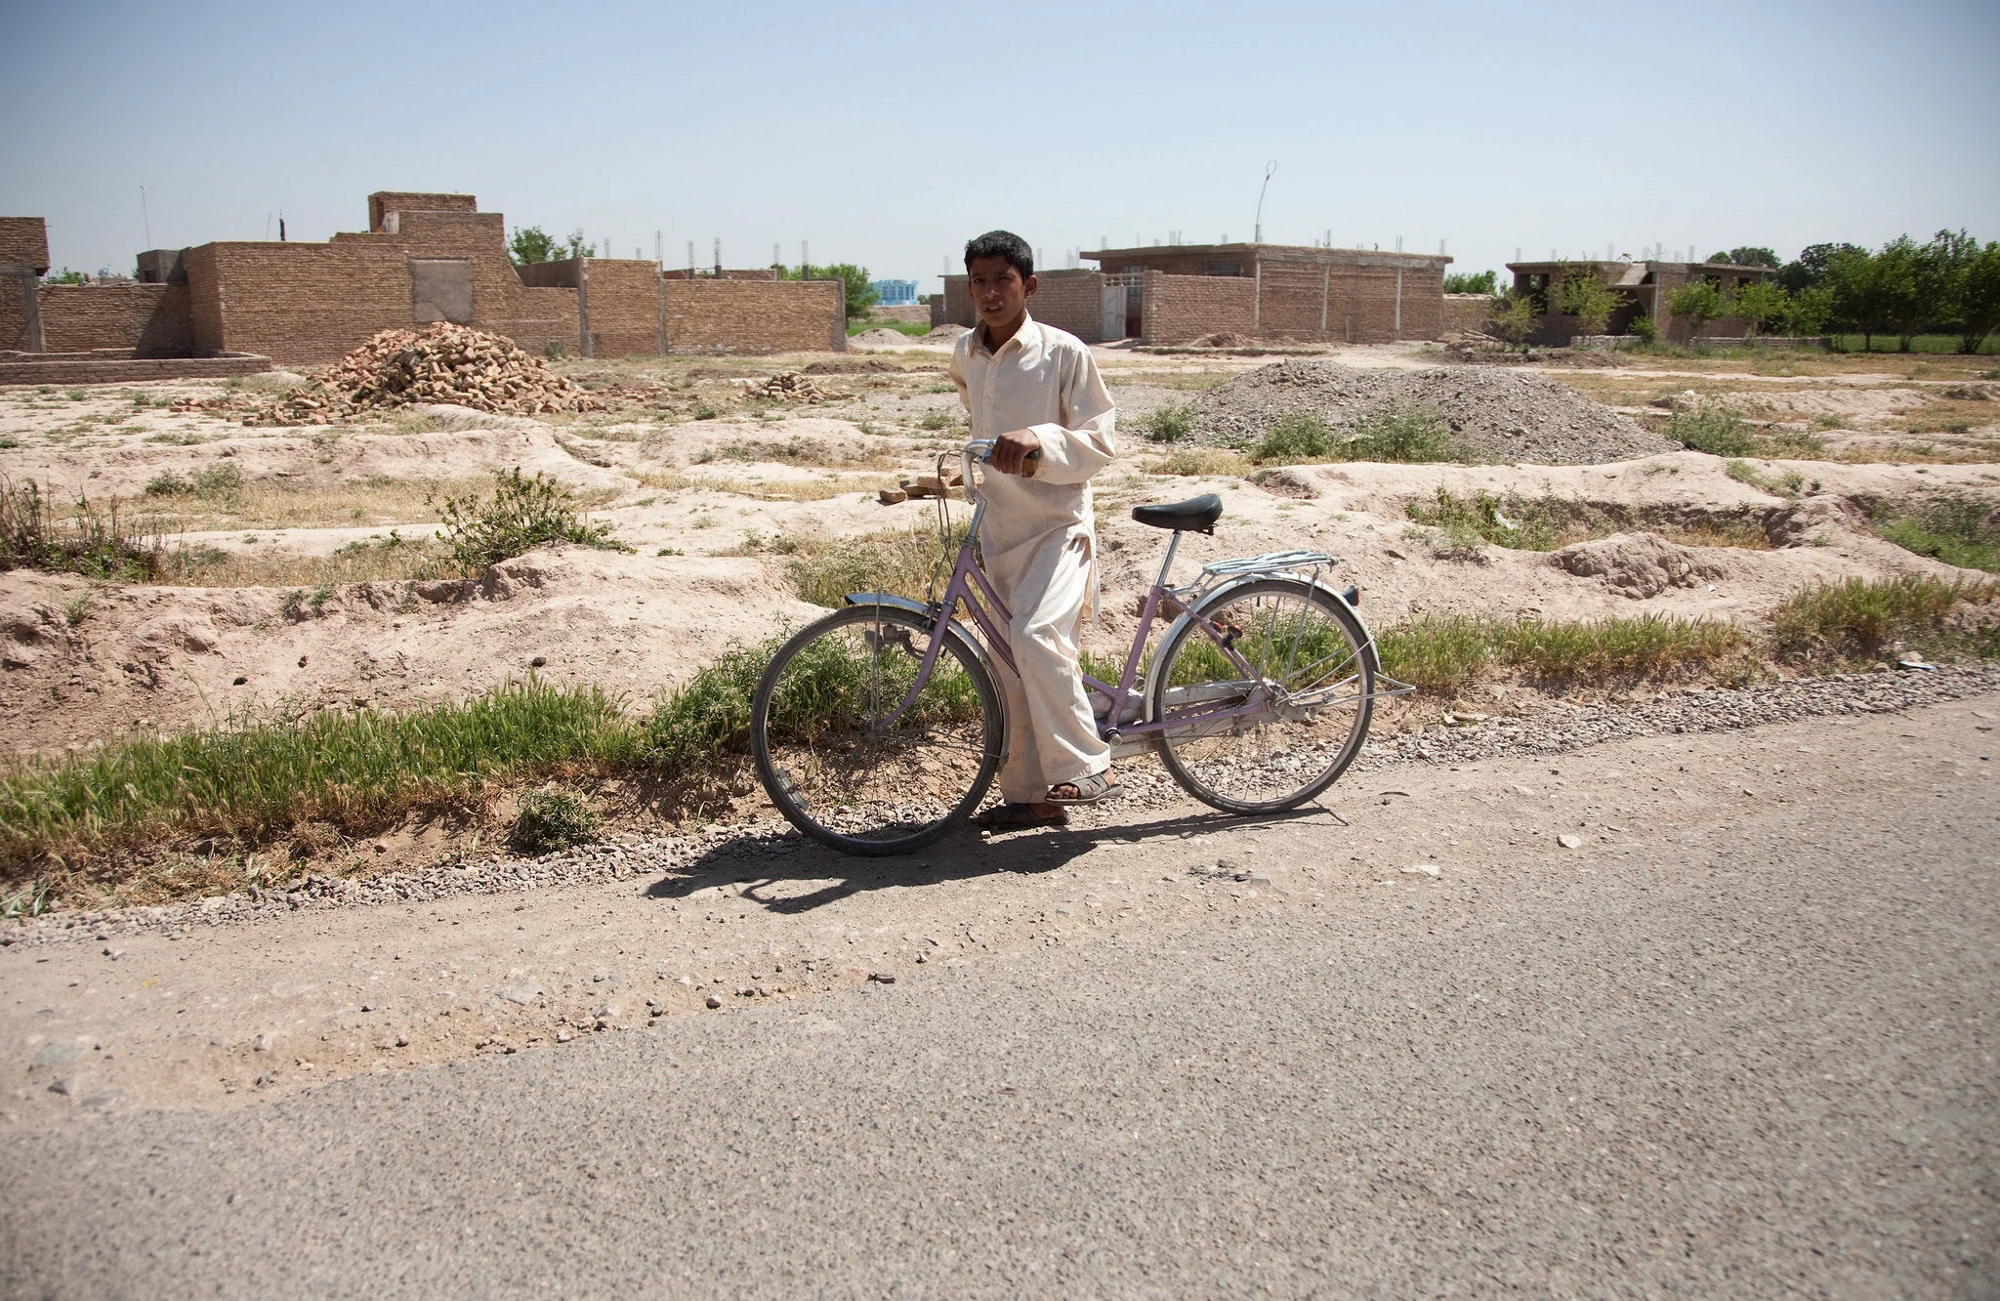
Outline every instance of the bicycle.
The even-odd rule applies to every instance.
[[[941,489],[938,510],[941,548],[925,602],[880,591],[849,593],[843,608],[803,628],[778,649],[752,696],[750,732],[757,773],[774,804],[799,831],[843,853],[874,856],[912,852],[945,834],[979,808],[1002,757],[1005,721],[995,671],[1016,671],[1007,631],[1012,617],[980,566],[976,550],[986,507],[975,474],[991,455],[991,440],[973,440],[963,449],[963,489],[974,509],[942,596],[935,595],[943,557],[951,554],[950,512]],[[1317,551],[1293,550],[1207,564],[1193,583],[1173,587],[1167,580],[1184,532],[1212,533],[1224,505],[1214,493],[1182,502],[1134,507],[1135,521],[1173,532],[1116,684],[1082,677],[1113,759],[1155,750],[1179,785],[1210,806],[1239,815],[1279,812],[1313,799],[1340,777],[1364,744],[1375,700],[1414,689],[1382,674],[1373,637],[1357,610],[1358,590],[1337,591],[1321,578],[1337,561]],[[1164,615],[1173,619],[1154,654],[1146,655],[1154,623]]]

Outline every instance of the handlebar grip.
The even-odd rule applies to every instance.
[[[1025,479],[1031,479],[1035,476],[1035,472],[1042,455],[1041,450],[1038,448],[1028,453],[1021,468],[1021,476]]]

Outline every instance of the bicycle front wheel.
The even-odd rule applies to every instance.
[[[1000,699],[978,653],[958,636],[947,636],[930,674],[918,682],[934,624],[920,614],[866,603],[839,611],[803,629],[780,648],[760,680],[752,702],[751,739],[758,775],[774,804],[798,830],[841,852],[868,856],[907,853],[938,838],[979,806],[1000,760],[1004,731]]]
[[[1364,743],[1372,711],[1374,656],[1357,617],[1337,597],[1309,583],[1286,579],[1263,579],[1227,588],[1199,607],[1162,650],[1154,675],[1150,719],[1168,725],[1161,733],[1163,761],[1178,782],[1193,795],[1216,808],[1239,813],[1273,812],[1293,807],[1319,794],[1345,770]]]

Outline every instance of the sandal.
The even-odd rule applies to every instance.
[[[1122,796],[1125,792],[1124,787],[1114,780],[1111,768],[1088,775],[1076,781],[1061,783],[1051,787],[1050,792],[1046,798],[1049,803],[1060,805],[1086,805]],[[1074,797],[1062,797],[1054,793],[1064,787],[1070,787],[1078,791]]]
[[[1059,810],[1053,815],[1036,812],[1036,805],[1028,803],[1004,803],[978,813],[972,820],[974,826],[985,831],[1002,831],[1067,825],[1068,813]]]

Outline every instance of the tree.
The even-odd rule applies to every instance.
[[[1774,270],[1780,268],[1781,262],[1775,252],[1768,247],[1756,246],[1739,246],[1726,252],[1718,252],[1710,255],[1706,262],[1737,265],[1766,267]]]
[[[1806,289],[1819,287],[1824,281],[1832,256],[1843,250],[1859,250],[1857,245],[1846,244],[1822,243],[1808,246],[1802,250],[1799,258],[1781,268],[1775,279],[1789,293],[1796,295]]]
[[[820,266],[801,266],[796,272],[786,271],[783,278],[796,280],[837,279],[844,282],[845,315],[850,319],[865,315],[868,309],[879,302],[879,293],[871,286],[869,269],[851,264],[843,263]]]
[[[529,226],[516,229],[509,243],[510,255],[517,266],[564,260],[579,257],[595,256],[594,245],[585,245],[581,228],[573,232],[565,241],[549,235],[538,226]]]
[[[1823,282],[1828,295],[1831,322],[1864,335],[1864,351],[1872,350],[1872,335],[1885,330],[1889,318],[1881,265],[1878,258],[1867,250],[1853,245],[1840,245],[1827,260]]]
[[[1494,298],[1489,320],[1494,331],[1502,338],[1526,352],[1528,339],[1534,332],[1539,322],[1539,317],[1533,297],[1524,293],[1498,295]]]
[[[1714,283],[1705,279],[1696,279],[1672,291],[1666,296],[1670,315],[1688,322],[1690,341],[1698,334],[1703,325],[1722,316],[1726,310],[1722,294]]]
[[[1989,242],[1959,269],[1954,289],[1962,353],[1975,354],[1980,350],[1987,335],[2000,328],[2000,243]]]
[[[1746,319],[1749,334],[1768,333],[1785,325],[1789,318],[1789,296],[1782,287],[1773,282],[1760,280],[1741,285],[1730,301],[1729,314]]]
[[[1831,292],[1824,285],[1809,287],[1787,296],[1784,319],[1784,329],[1787,334],[1797,337],[1817,336],[1824,331],[1833,315]]]
[[[1469,294],[1474,293],[1495,294],[1497,289],[1497,271],[1488,270],[1480,273],[1454,273],[1445,275],[1443,292],[1450,294]]]
[[[1914,336],[1939,315],[1944,286],[1941,269],[1928,247],[1918,245],[1907,235],[1886,243],[1876,258],[1878,284],[1885,323],[1898,337],[1898,352],[1910,353]]]
[[[1619,304],[1619,296],[1601,280],[1594,269],[1586,264],[1563,263],[1560,267],[1555,297],[1558,311],[1578,318],[1579,334],[1594,335],[1603,333],[1610,317]]]

